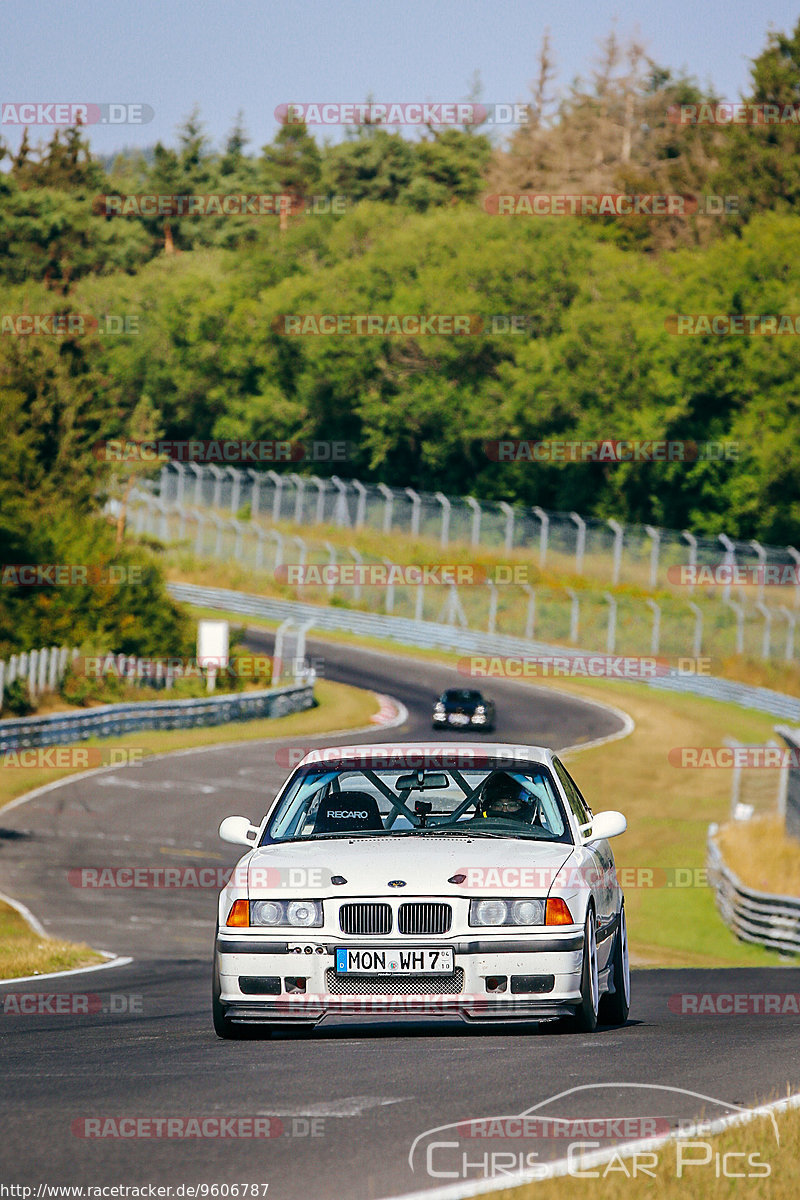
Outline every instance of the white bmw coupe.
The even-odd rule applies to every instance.
[[[220,1038],[243,1036],[250,1028],[313,1027],[330,1015],[440,1017],[476,1022],[559,1019],[559,1026],[589,1033],[601,1023],[624,1025],[629,1012],[630,982],[624,901],[608,840],[626,830],[625,816],[615,810],[593,814],[566,768],[549,749],[518,745],[457,743],[453,744],[375,744],[324,749],[308,753],[283,785],[259,827],[240,816],[228,816],[219,827],[222,839],[248,847],[220,895],[213,972],[213,1024]]]

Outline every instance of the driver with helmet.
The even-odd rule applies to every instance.
[[[472,820],[493,819],[508,820],[530,825],[537,819],[538,799],[526,788],[505,771],[496,771],[491,774],[483,786],[482,794],[477,801],[476,813]]]

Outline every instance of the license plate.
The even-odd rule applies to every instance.
[[[417,974],[452,974],[454,969],[452,948],[432,949],[352,949],[338,948],[336,952],[336,974],[355,974],[359,975],[388,974],[410,975]]]
[[[449,718],[449,722],[454,725],[464,725],[469,724],[470,719],[468,715],[464,714],[459,714],[451,714]]]

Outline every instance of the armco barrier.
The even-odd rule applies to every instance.
[[[319,606],[271,598],[225,589],[176,583],[168,585],[171,596],[184,603],[281,622],[288,617],[311,622],[314,630],[344,631],[418,647],[450,650],[464,654],[485,654],[515,656],[548,655],[574,657],[595,652],[531,641],[506,635],[492,634],[439,623],[375,614],[353,609]],[[758,710],[779,718],[800,723],[800,699],[764,688],[755,687],[716,677],[675,673],[641,681],[651,687],[704,697]]]
[[[788,955],[800,954],[800,898],[768,894],[747,888],[725,863],[715,839],[719,828],[713,823],[708,830],[707,861],[709,885],[714,889],[716,902],[723,920],[740,939],[762,945]]]
[[[79,712],[60,713],[44,717],[30,717],[0,721],[0,753],[32,747],[61,745],[94,737],[101,738],[119,736],[137,730],[156,729],[163,730],[207,726],[266,717],[274,718],[310,708],[314,702],[312,685],[292,685],[276,689],[179,700],[168,700],[149,703],[130,703],[102,706]]]

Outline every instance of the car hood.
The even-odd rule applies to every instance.
[[[546,895],[557,873],[574,851],[573,845],[507,839],[434,836],[427,841],[422,837],[359,839],[335,838],[267,846],[253,851],[248,861],[248,888],[251,897],[284,895],[312,897],[383,896],[395,894],[399,897],[503,894],[523,888],[526,895]],[[450,878],[463,873],[465,878],[457,883],[449,883]],[[344,878],[345,884],[332,884],[331,877]]]

